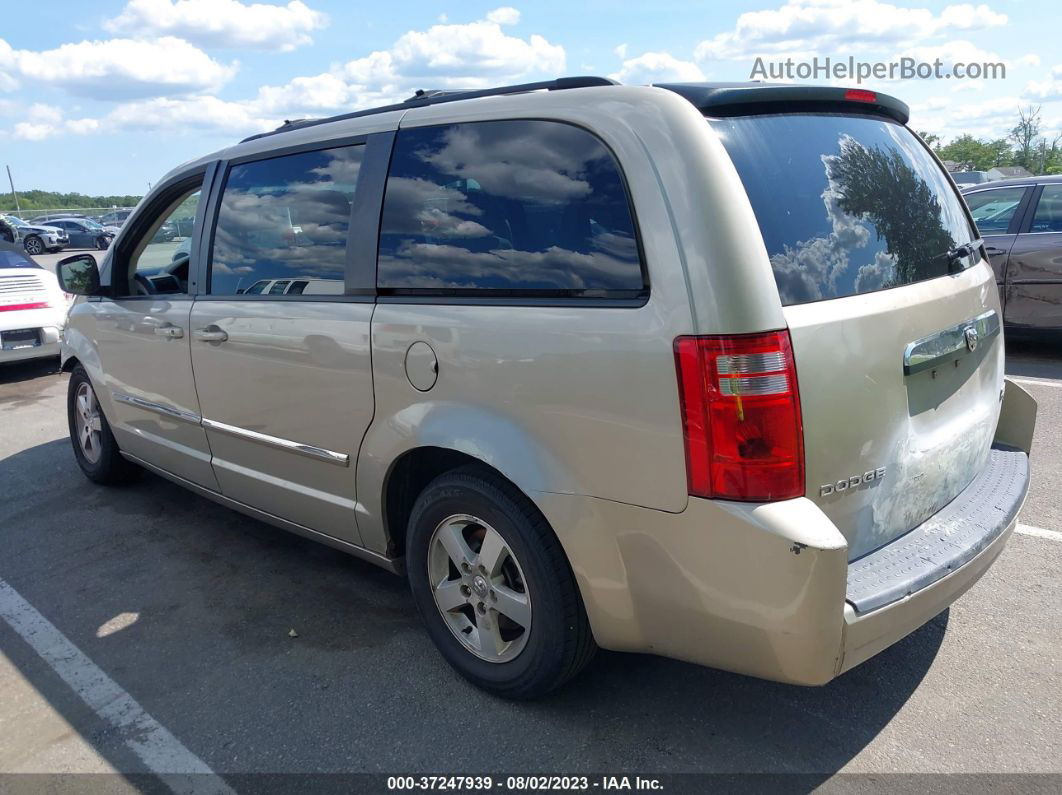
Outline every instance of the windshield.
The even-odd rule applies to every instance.
[[[783,304],[790,305],[871,292],[908,284],[949,274],[949,251],[976,238],[959,198],[942,169],[912,132],[903,126],[883,118],[826,114],[787,114],[710,119],[736,167],[760,226]]]
[[[95,230],[102,229],[102,226],[94,220],[85,218],[87,219],[80,219],[82,224],[88,228]]]
[[[24,227],[29,225],[27,223],[16,217],[10,216],[4,216],[4,220],[10,224],[14,226]]]

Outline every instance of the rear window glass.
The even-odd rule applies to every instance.
[[[568,124],[534,120],[504,120],[402,130],[398,134],[387,183],[379,250],[378,286],[398,292],[428,290],[437,293],[571,294],[592,296],[642,292],[644,284],[633,219],[622,175],[608,148],[591,133]]]
[[[825,114],[786,114],[724,118],[711,120],[740,175],[759,224],[783,304],[790,305],[871,292],[943,276],[949,272],[948,251],[974,238],[959,197],[941,168],[911,131],[886,119]]]

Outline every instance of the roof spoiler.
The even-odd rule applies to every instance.
[[[676,83],[654,84],[658,87],[679,94],[706,115],[725,116],[788,112],[813,109],[838,112],[869,112],[889,117],[903,124],[908,122],[910,115],[909,106],[892,96],[866,89],[842,87],[760,83],[748,83]]]

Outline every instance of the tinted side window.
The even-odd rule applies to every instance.
[[[1029,232],[1062,232],[1062,185],[1054,184],[1045,185],[1037,205]]]
[[[1005,234],[1024,195],[1026,188],[1020,187],[1010,187],[981,191],[966,195],[965,198],[979,230],[982,234]]]
[[[342,284],[345,277],[345,253],[353,197],[364,149],[361,145],[293,154],[234,166],[229,171],[221,201],[213,245],[210,293],[216,295],[250,294],[250,288],[261,280],[286,279],[285,287],[293,277],[312,278]],[[281,287],[266,294],[283,294]],[[341,288],[326,291],[332,294],[344,292]]]
[[[402,130],[398,134],[386,188],[379,251],[378,279],[381,290],[405,291],[426,289],[457,294],[492,291],[521,294],[636,295],[645,289],[633,218],[622,176],[609,150],[591,133],[567,124],[543,121],[492,121]]]

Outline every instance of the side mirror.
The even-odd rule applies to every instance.
[[[69,257],[57,262],[56,273],[61,289],[65,292],[78,295],[91,296],[100,294],[100,277],[97,264],[94,257],[90,254],[81,254]]]

